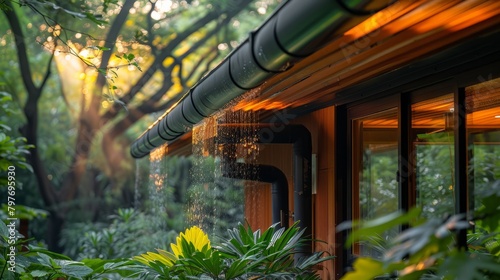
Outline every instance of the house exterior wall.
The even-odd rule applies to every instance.
[[[335,188],[334,184],[335,180],[335,126],[335,107],[331,106],[326,108],[318,110],[297,119],[296,122],[304,125],[311,131],[313,140],[313,154],[317,154],[317,185],[316,192],[313,196],[313,238],[323,242],[316,242],[313,247],[314,251],[324,251],[332,255],[336,255],[338,249],[343,249],[343,246],[338,244],[335,239]],[[334,279],[334,261],[329,261],[322,264],[322,270],[319,272],[323,279]]]
[[[317,155],[317,187],[316,192],[313,196],[313,238],[320,241],[313,244],[313,251],[324,251],[335,256],[336,250],[344,248],[335,243],[335,228],[332,224],[335,216],[334,191],[335,153],[334,155],[335,140],[334,136],[335,108],[330,106],[299,117],[290,123],[305,125],[311,133],[312,141],[312,153]],[[246,185],[246,217],[253,228],[267,228],[271,223],[271,193],[269,184],[251,182]],[[294,191],[292,165],[292,144],[261,144],[258,159],[259,164],[266,164],[276,166],[284,172],[289,183],[289,209],[293,209],[293,197]],[[333,260],[323,264],[320,272],[323,279],[334,279]],[[294,222],[290,217],[289,224]]]
[[[339,279],[348,261],[343,242],[344,235],[336,232],[336,227],[342,220],[349,220],[359,215],[351,204],[360,198],[353,193],[352,178],[358,170],[353,170],[353,152],[347,149],[352,137],[345,111],[347,107],[365,103],[367,108],[374,107],[372,101],[389,96],[397,96],[400,116],[401,109],[410,110],[411,102],[406,93],[416,96],[415,91],[424,87],[449,80],[456,84],[453,88],[459,90],[484,81],[500,77],[498,70],[499,53],[498,46],[500,18],[500,2],[492,1],[400,1],[390,8],[329,43],[324,48],[297,64],[285,73],[274,76],[259,88],[255,98],[250,101],[244,100],[238,105],[240,109],[251,108],[259,110],[270,120],[274,111],[305,106],[314,106],[321,109],[295,116],[288,123],[305,125],[312,134],[312,153],[317,155],[317,188],[313,198],[313,238],[324,241],[315,243],[313,247],[315,251],[325,251],[339,258],[324,264],[321,273],[322,279]],[[245,214],[252,228],[266,229],[271,223],[271,192],[269,184],[249,182],[245,189],[246,203]],[[291,144],[261,144],[257,163],[272,165],[282,170],[285,174],[289,183],[289,209],[293,209],[293,181]],[[410,193],[404,209],[416,203],[415,195]],[[490,40],[484,37],[490,33],[498,33]],[[453,49],[467,42],[474,45]],[[410,145],[409,139],[397,140]],[[321,105],[325,103],[337,105]],[[399,137],[403,137],[398,130]]]

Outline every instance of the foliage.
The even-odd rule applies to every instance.
[[[10,117],[17,112],[12,107],[13,104],[11,95],[5,92],[0,92],[0,191],[2,197],[9,198],[4,200],[0,205],[0,219],[4,220],[10,218],[29,220],[39,217],[45,218],[48,212],[23,205],[22,206],[18,197],[23,185],[18,179],[19,178],[20,170],[24,169],[32,172],[32,168],[26,161],[25,155],[30,154],[28,150],[34,147],[31,145],[27,145],[25,137],[16,137],[8,136],[14,134],[14,132],[5,119]]]
[[[206,235],[198,227],[193,227],[177,238],[177,243],[172,245],[172,253],[164,250],[157,250],[159,253],[149,252],[136,257],[136,260],[146,265],[145,273],[161,279],[186,279],[190,278],[225,279],[258,279],[262,278],[283,279],[315,279],[319,278],[314,273],[314,266],[333,257],[322,257],[322,253],[318,252],[302,259],[294,264],[294,255],[302,243],[310,241],[302,237],[304,230],[299,230],[296,223],[287,229],[279,228],[275,224],[262,233],[258,230],[254,232],[249,226],[240,225],[232,230],[228,230],[229,238],[223,241],[218,245],[212,247]]]
[[[153,250],[158,247],[163,247],[174,240],[174,236],[183,229],[188,221],[192,224],[197,224],[205,230],[212,230],[207,232],[214,240],[225,233],[227,229],[236,226],[243,218],[243,187],[240,181],[214,176],[214,165],[213,158],[203,159],[192,157],[174,157],[168,156],[155,161],[144,160],[138,168],[144,169],[144,174],[139,174],[137,179],[136,204],[134,209],[120,209],[113,215],[99,223],[84,222],[67,224],[63,231],[61,242],[65,249],[64,253],[75,259],[90,258],[123,258],[142,250]],[[193,219],[193,215],[204,214],[200,220]]]
[[[108,260],[98,259],[85,259],[81,261],[74,261],[66,256],[52,252],[44,248],[31,245],[26,240],[14,239],[9,238],[12,236],[19,236],[19,232],[0,221],[0,279],[36,279],[40,278],[47,279],[115,279],[134,276],[137,272],[136,265],[129,259],[112,259]],[[9,233],[15,231],[12,235]]]
[[[9,166],[24,168],[31,170],[31,166],[27,164],[25,156],[29,153],[28,149],[32,148],[32,145],[26,145],[26,139],[23,137],[12,137],[7,134],[12,133],[12,128],[7,124],[7,120],[5,118],[13,114],[15,112],[12,108],[12,96],[5,92],[0,91],[0,163],[0,172],[4,172],[8,170]],[[2,186],[6,186],[7,184],[6,178],[2,177],[0,182]]]
[[[454,160],[453,139],[453,133],[447,132],[441,132],[429,134],[421,134],[418,136],[419,142],[415,146],[416,181],[418,193],[417,194],[417,204],[422,207],[422,216],[427,217],[442,217],[454,213],[454,207],[455,203],[454,190],[455,185],[454,178],[455,171],[453,164]]]
[[[181,233],[176,239],[176,244],[171,244],[172,253],[166,251],[161,249],[157,249],[158,253],[149,252],[133,258],[136,260],[147,265],[151,262],[159,261],[164,265],[170,268],[181,258],[187,258],[195,252],[200,252],[207,253],[207,251],[211,249],[210,242],[207,235],[199,228],[194,226]]]
[[[20,206],[19,204],[15,206],[16,219],[32,220],[38,218],[44,219],[47,218],[48,212],[44,210],[30,207],[29,206],[21,205]],[[4,203],[0,212],[0,219],[5,220],[7,217],[6,213],[8,213],[8,206]]]
[[[58,254],[16,239],[14,243],[10,242],[9,236],[12,229],[7,227],[2,221],[0,225],[0,249],[3,253],[0,257],[0,279],[32,279],[36,278],[55,279],[174,279],[204,278],[209,279],[277,279],[319,279],[314,272],[314,267],[318,264],[333,257],[322,257],[322,252],[315,253],[295,263],[293,257],[297,248],[304,242],[311,242],[302,236],[304,231],[297,228],[297,223],[286,229],[273,226],[262,233],[258,230],[254,232],[248,227],[242,225],[229,231],[229,238],[217,246],[212,247],[207,235],[197,227],[193,227],[180,234],[176,240],[176,244],[171,245],[172,252],[158,249],[157,253],[149,252],[133,258],[138,264],[128,258],[108,259],[97,258],[74,261],[64,255]],[[14,235],[18,236],[17,230]]]
[[[365,256],[357,258],[353,265],[353,271],[347,273],[342,279],[449,279],[498,279],[500,275],[500,244],[499,207],[497,202],[500,197],[500,181],[497,181],[491,188],[483,192],[480,201],[484,202],[475,213],[472,221],[466,221],[466,214],[457,214],[444,218],[417,218],[418,210],[413,210],[407,214],[395,213],[378,219],[374,221],[348,223],[341,226],[338,230],[343,230],[354,225],[348,245],[377,234],[395,225],[408,225],[413,226],[402,232],[391,241],[391,246],[385,251],[381,260]],[[468,246],[469,250],[465,251],[458,248],[455,239],[455,234],[460,231],[469,229]],[[470,225],[475,225],[474,229]]]
[[[152,250],[155,248],[164,246],[173,241],[178,231],[174,229],[168,229],[163,226],[163,223],[155,222],[166,217],[143,213],[133,209],[119,209],[115,215],[110,216],[111,221],[109,225],[105,225],[88,223],[76,223],[68,226],[64,229],[61,241],[65,248],[65,253],[75,259],[97,258],[104,259],[112,259],[127,258],[137,253],[138,250]]]
[[[23,193],[23,200],[41,204],[50,212],[49,218],[52,234],[47,235],[47,242],[52,249],[60,251],[59,242],[60,231],[66,221],[100,221],[118,207],[130,207],[133,188],[133,165],[127,148],[131,140],[137,137],[157,115],[169,108],[214,65],[231,51],[248,32],[261,22],[279,1],[269,0],[260,1],[240,0],[208,1],[89,0],[62,1],[58,0],[30,0],[26,1],[1,1],[0,32],[1,55],[0,76],[2,89],[11,92],[25,115],[9,122],[22,125],[21,133],[37,148],[32,151],[32,164],[36,174],[22,177],[33,191]],[[43,192],[41,198],[32,196],[39,191]]]

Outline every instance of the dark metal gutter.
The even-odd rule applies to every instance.
[[[234,98],[258,86],[275,74],[287,70],[297,61],[311,54],[323,45],[327,38],[340,35],[371,15],[371,11],[358,11],[364,7],[382,6],[387,4],[387,0],[355,0],[347,2],[340,0],[291,0],[283,3],[277,11],[259,28],[254,32],[218,66],[209,73],[191,89],[184,96],[177,104],[160,118],[131,145],[131,154],[135,159],[147,156],[152,149],[173,141],[202,120],[219,110]]]

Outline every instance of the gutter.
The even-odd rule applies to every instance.
[[[274,75],[288,70],[293,64],[311,54],[324,45],[327,40],[335,36],[340,36],[345,32],[387,5],[387,0],[353,0],[348,3],[344,0],[290,0],[283,3],[274,14],[255,31],[237,48],[226,57],[219,65],[200,80],[194,87],[189,90],[177,104],[156,121],[137,139],[132,143],[130,151],[133,158],[141,158],[147,155],[154,149],[166,143],[171,143],[202,120],[216,112],[222,108],[233,99],[252,89],[257,87]],[[374,6],[382,8],[373,10]]]

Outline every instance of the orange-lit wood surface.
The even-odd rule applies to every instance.
[[[435,52],[471,36],[475,36],[500,24],[500,1],[460,1],[436,0],[434,1],[399,1],[383,11],[376,14],[314,54],[297,64],[287,72],[274,76],[256,90],[258,97],[252,100],[246,100],[237,105],[236,109],[251,110],[271,109],[300,106],[320,100],[327,100],[340,90],[385,72],[393,70],[419,58]]]
[[[500,128],[500,79],[495,79],[473,85],[466,88],[466,95],[468,128],[476,128],[480,129],[493,128]],[[446,124],[448,120],[449,125],[453,125],[453,116],[454,108],[453,92],[436,98],[429,99],[412,105],[412,128],[446,129]],[[382,114],[377,117],[371,117],[363,122],[363,127],[368,128],[397,128],[397,121]]]
[[[338,91],[386,72],[393,70],[459,42],[495,28],[500,28],[500,1],[457,0],[411,1],[400,1],[372,17],[333,41],[314,54],[298,63],[286,73],[276,75],[252,92],[254,98],[241,100],[232,110],[267,111],[296,107],[315,102],[331,100]],[[335,136],[334,117],[335,107],[328,107],[296,119],[292,122],[303,124],[310,130],[312,135],[313,153],[318,155],[317,192],[313,197],[313,230],[314,238],[328,242],[315,244],[315,250],[319,251],[323,250],[340,257],[344,244],[337,244],[335,229],[337,222],[335,218],[335,188],[344,187],[335,185],[335,138],[344,139],[345,135]],[[468,113],[469,126],[486,127],[490,124],[499,128],[500,118],[496,119],[500,102],[500,86],[493,91],[491,85],[486,86],[489,91],[487,95],[476,95],[472,98],[473,93],[484,89],[485,84],[478,88],[470,87],[465,90],[474,105]],[[266,229],[271,223],[271,195],[269,185],[261,184],[257,187],[253,184],[245,189],[246,201],[245,209],[246,217],[253,228]],[[290,145],[264,145],[260,151],[258,163],[273,165],[283,170],[289,182],[289,208],[293,210],[293,181]],[[414,128],[442,128],[444,124],[444,113],[450,112],[452,102],[444,100],[442,109],[434,103],[414,105]],[[171,145],[177,145],[168,149],[169,154],[189,154],[191,137],[189,133]],[[397,128],[394,120],[375,119],[362,125],[366,127],[381,128]],[[322,279],[336,279],[333,262],[339,261],[332,261],[325,264],[321,273]]]
[[[335,111],[334,107],[328,107],[296,119],[292,123],[305,125],[311,133],[312,139],[312,153],[317,155],[317,192],[313,196],[313,234],[315,239],[327,242],[328,243],[317,242],[313,244],[314,251],[324,251],[330,254],[339,254],[343,246],[337,246],[335,240],[335,227],[331,223],[335,221],[334,186],[334,162],[335,158],[334,147],[334,135]],[[245,209],[246,217],[253,228],[266,229],[271,223],[271,192],[268,184],[257,184],[251,183],[253,189],[246,188],[246,205]],[[267,144],[260,147],[258,162],[275,166],[281,169],[285,174],[289,183],[289,209],[293,212],[293,200],[294,192],[292,167],[292,144]],[[321,279],[334,279],[333,261],[322,264]],[[294,221],[290,219],[290,224]]]
[[[500,1],[471,0],[467,1],[450,0],[419,1],[406,0],[397,2],[348,31],[341,37],[334,40],[317,52],[298,63],[287,72],[274,76],[259,87],[251,91],[252,98],[243,98],[232,110],[250,110],[269,111],[300,106],[305,104],[332,99],[336,92],[382,73],[393,70],[419,58],[433,53],[462,40],[479,34],[484,31],[500,26]],[[169,146],[169,154],[185,155],[190,153],[190,139],[189,133]],[[474,125],[478,125],[491,119],[487,116],[495,113],[493,110],[489,112],[483,111],[473,113]]]

